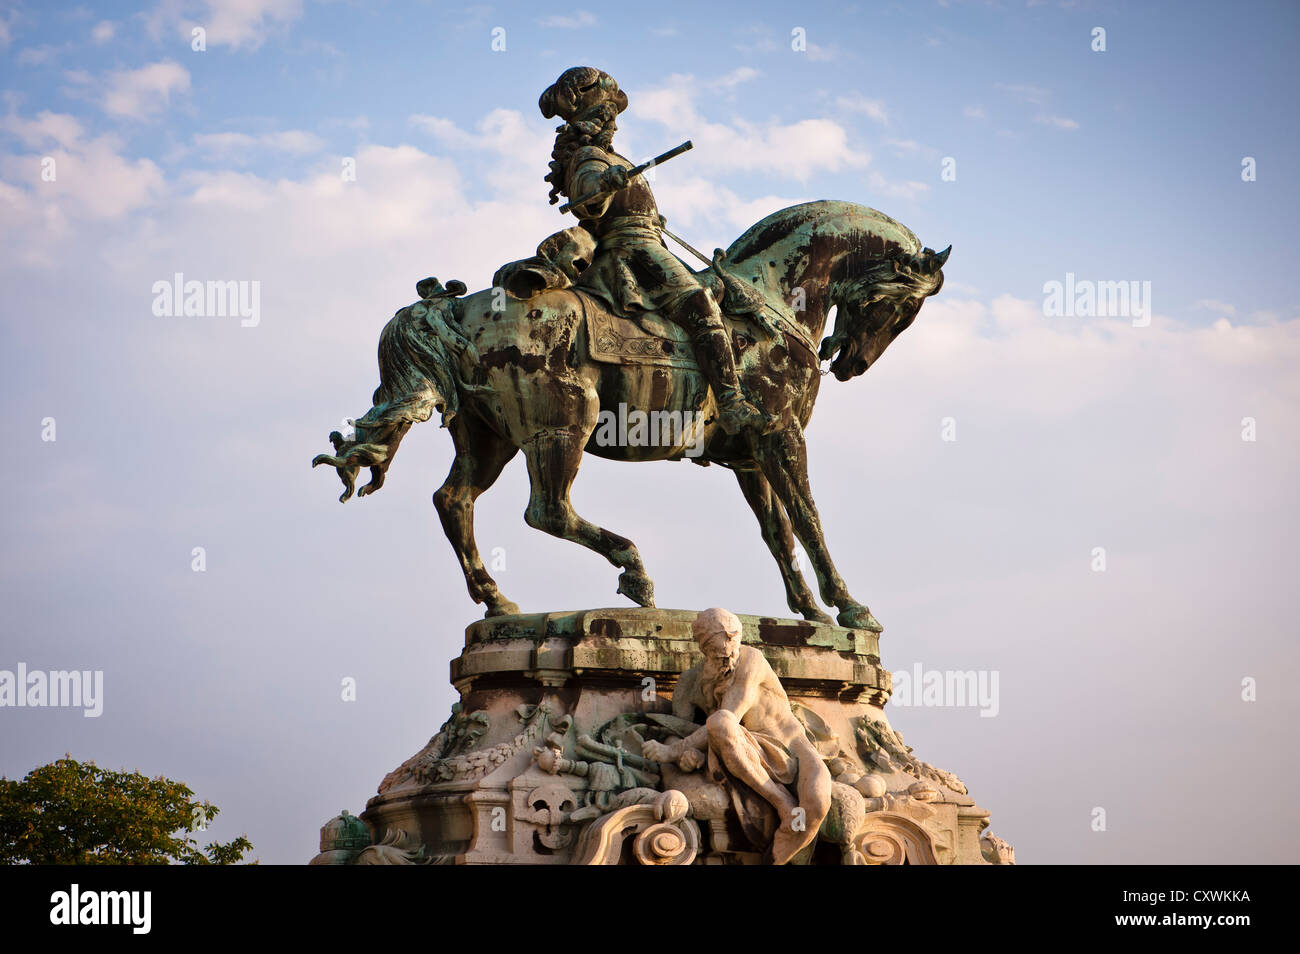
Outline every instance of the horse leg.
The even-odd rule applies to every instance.
[[[837,621],[841,626],[879,632],[882,628],[865,605],[854,600],[831,560],[809,484],[807,473],[806,447],[802,431],[797,426],[760,438],[755,444],[755,457],[777,496],[784,506],[794,530],[808,555],[816,573],[823,602],[840,608]]]
[[[451,422],[450,428],[457,453],[446,480],[432,497],[446,535],[458,557],[472,600],[487,604],[486,617],[518,614],[518,606],[505,598],[484,566],[476,544],[473,526],[474,508],[477,498],[491,486],[517,451],[516,447],[483,426],[470,421],[468,414],[462,413]]]
[[[604,556],[611,564],[622,569],[617,590],[642,606],[654,607],[653,582],[647,574],[636,546],[630,541],[584,519],[577,514],[569,499],[571,487],[578,471],[590,431],[555,429],[537,434],[523,445],[531,486],[530,500],[524,516],[527,523],[554,536],[580,544]]]
[[[746,500],[758,519],[763,539],[780,568],[789,608],[806,619],[829,623],[833,621],[819,607],[795,560],[792,534],[789,521],[768,480],[757,469],[735,469],[735,475]]]

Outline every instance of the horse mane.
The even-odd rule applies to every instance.
[[[859,234],[864,251],[873,245],[879,244],[881,258],[901,254],[914,254],[922,249],[921,243],[910,229],[883,213],[869,207],[837,200],[816,200],[784,208],[765,217],[745,231],[726,251],[726,259],[730,264],[762,255],[801,227],[814,225],[819,229],[839,230]]]

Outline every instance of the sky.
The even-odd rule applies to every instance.
[[[763,215],[800,201],[832,197],[874,206],[904,223],[932,248],[954,245],[943,289],[868,374],[844,385],[828,377],[808,432],[811,479],[838,569],[882,622],[885,666],[998,673],[997,716],[969,707],[890,707],[890,719],[923,759],[960,775],[1022,863],[1287,862],[1300,846],[1300,810],[1279,796],[1297,785],[1294,590],[1300,473],[1300,307],[1294,303],[1299,8],[1290,3],[822,3],[513,5],[279,0],[72,4],[0,2],[0,389],[10,481],[0,520],[0,668],[103,670],[104,712],[0,707],[0,773],[12,779],[63,755],[182,780],[223,809],[212,836],[248,835],[263,863],[303,863],[315,853],[319,826],[344,807],[358,814],[382,777],[435,734],[454,700],[446,669],[480,608],[471,602],[429,500],[453,458],[450,439],[430,423],[411,432],[381,494],[339,507],[337,478],[308,466],[331,430],[370,407],[378,331],[428,274],[477,289],[563,224],[543,183],[555,122],[539,115],[536,97],[569,65],[603,67],[630,96],[616,142],[624,156],[649,157],[690,138],[696,148],[656,171],[655,190],[670,227],[701,249],[725,246]],[[573,492],[580,513],[638,542],[662,606],[788,616],[778,576],[730,474],[676,463],[635,467],[588,458]],[[526,476],[518,459],[477,507],[479,544],[504,556],[501,589],[528,611],[623,605],[614,570],[593,554],[525,527]],[[174,277],[259,284],[257,318],[157,315],[155,286]],[[1147,314],[1052,314],[1046,289],[1065,282],[1137,282]],[[341,700],[341,679],[356,680],[356,701]]]

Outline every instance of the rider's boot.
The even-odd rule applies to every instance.
[[[686,300],[682,308],[683,323],[692,333],[696,356],[717,400],[719,422],[726,434],[733,435],[748,427],[755,428],[760,434],[770,431],[775,422],[772,417],[756,407],[744,397],[740,387],[729,336],[721,320],[721,314],[708,293],[703,291]]]
[[[760,432],[765,431],[771,423],[769,418],[744,397],[739,385],[728,334],[724,329],[715,329],[696,336],[694,340],[696,356],[716,396],[719,423],[727,434],[733,435],[748,427],[756,428]]]

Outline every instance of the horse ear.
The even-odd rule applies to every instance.
[[[935,256],[935,262],[936,268],[942,268],[948,259],[952,249],[951,243],[949,246]]]

